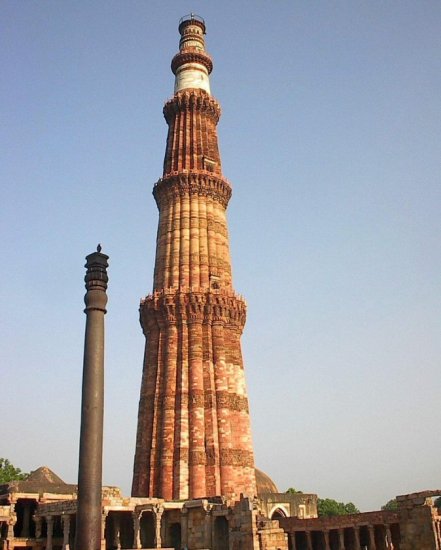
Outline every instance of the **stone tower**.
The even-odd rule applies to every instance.
[[[249,412],[240,341],[246,317],[246,303],[233,291],[226,212],[232,189],[222,174],[216,127],[221,113],[219,103],[211,96],[209,78],[212,68],[212,60],[205,50],[205,22],[193,14],[182,19],[179,25],[180,38],[179,51],[172,60],[171,68],[175,76],[174,97],[165,103],[163,111],[168,127],[168,133],[162,178],[155,184],[153,192],[159,213],[153,292],[140,303],[140,319],[146,341],[139,409],[132,495],[158,497],[169,499],[188,499],[219,495],[238,499],[240,494],[255,495],[256,487]]]

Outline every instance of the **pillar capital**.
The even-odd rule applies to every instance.
[[[159,504],[152,506],[152,510],[155,516],[160,518],[162,515],[164,511],[164,509],[163,505]]]
[[[96,309],[107,313],[105,308],[107,301],[107,297],[106,293],[108,280],[107,270],[109,257],[101,252],[101,245],[98,244],[97,251],[90,254],[86,257],[86,262],[85,266],[87,270],[84,280],[86,289],[87,291],[84,299],[86,306],[85,312]]]

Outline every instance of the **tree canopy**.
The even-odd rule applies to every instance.
[[[440,496],[436,498],[434,502],[434,506],[438,508],[439,509],[441,509],[441,496]]]
[[[9,460],[4,458],[0,458],[0,484],[7,483],[11,481],[22,480],[26,479],[29,474],[22,472],[20,468],[16,468]]]
[[[396,499],[390,499],[386,504],[381,507],[382,510],[385,510],[394,511],[398,509],[398,504]]]
[[[334,516],[353,514],[360,513],[359,509],[351,502],[348,503],[338,502],[332,499],[327,498],[323,499],[319,498],[317,503],[318,515],[319,517]]]
[[[300,494],[304,492],[302,491],[298,490],[292,487],[291,487],[286,490],[286,493],[291,494]]]

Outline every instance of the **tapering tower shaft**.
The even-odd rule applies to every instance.
[[[240,342],[246,316],[246,302],[233,292],[226,211],[232,188],[222,174],[216,127],[220,116],[220,106],[210,94],[209,76],[213,64],[204,44],[205,23],[192,14],[180,21],[180,52],[172,59],[172,70],[175,75],[175,95],[164,105],[164,116],[169,126],[162,178],[155,185],[153,193],[159,210],[159,218],[153,292],[141,302],[140,315],[146,344],[140,400],[132,495],[151,496],[169,499],[184,499],[218,495],[238,498],[240,493],[255,495],[255,473],[248,404]]]

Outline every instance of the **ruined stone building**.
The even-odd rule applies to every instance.
[[[102,487],[102,550],[160,548],[199,550],[387,550],[441,550],[441,516],[432,501],[441,491],[429,491],[397,497],[398,507],[397,511],[382,511],[327,518],[316,518],[316,495],[294,495],[280,494],[274,485],[268,487],[268,480],[257,470],[258,494],[256,499],[243,498],[236,502],[220,497],[189,500],[167,500],[150,497],[124,497],[117,487]],[[67,484],[46,467],[34,471],[27,480],[0,485],[0,549],[73,550],[76,530],[76,486]]]
[[[441,517],[432,500],[441,490],[398,497],[398,509],[327,518],[317,517],[317,495],[280,493],[269,477],[255,469],[248,403],[240,341],[246,318],[246,302],[233,291],[226,211],[232,188],[222,173],[216,128],[221,108],[211,94],[209,78],[213,63],[205,48],[205,22],[193,14],[180,20],[180,49],[171,62],[175,80],[174,96],[163,107],[168,130],[162,178],[155,184],[153,192],[159,213],[153,292],[140,303],[140,320],[146,339],[131,497],[124,497],[116,486],[102,488],[101,550],[168,548],[202,550],[441,550]],[[65,483],[47,468],[39,468],[26,480],[0,486],[0,549],[73,550],[76,530],[77,487]]]

